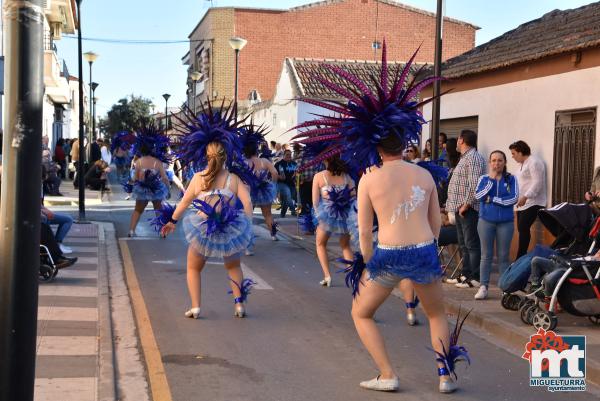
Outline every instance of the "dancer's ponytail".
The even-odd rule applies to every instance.
[[[222,145],[218,142],[212,142],[208,144],[206,149],[207,163],[207,167],[202,175],[204,180],[201,191],[205,191],[209,190],[212,186],[218,174],[221,170],[226,160],[226,154],[225,150]]]

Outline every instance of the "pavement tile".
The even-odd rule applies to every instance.
[[[49,379],[41,378],[35,380],[35,392],[34,401],[95,401],[97,392],[97,379],[94,377],[82,377],[80,378],[53,378]]]
[[[85,257],[79,257],[78,259],[78,263],[87,264],[92,264],[97,265],[98,263],[98,258],[97,256],[93,257],[83,256]]]
[[[37,330],[38,336],[95,336],[98,332],[97,322],[83,321],[46,320],[38,320]]]
[[[80,286],[58,285],[54,285],[54,283],[47,283],[39,286],[39,296],[53,296],[57,295],[62,296],[93,297],[98,297],[98,288],[90,286]]]
[[[38,306],[70,307],[91,308],[97,308],[97,297],[87,297],[65,296],[40,296],[38,300]]]
[[[73,250],[73,252],[78,254],[81,253],[97,253],[98,251],[98,247],[96,246],[95,246],[74,245],[69,247]]]
[[[74,355],[89,355],[96,356],[98,347],[98,340],[97,336],[43,336],[38,339],[38,343],[37,355],[55,355],[59,356]]]
[[[97,282],[97,279],[87,278],[73,278],[63,275],[62,276],[60,271],[58,275],[55,279],[50,285],[57,284],[64,286],[85,286],[89,287],[96,286]]]
[[[98,321],[98,312],[97,308],[64,307],[52,307],[40,306],[38,309],[38,316],[43,316],[45,320],[64,320],[87,321]]]
[[[61,269],[61,274],[62,272],[63,271],[82,271],[86,270],[89,271],[93,270],[97,270],[97,265],[81,263],[79,261],[74,264],[74,265],[69,267],[66,269]]]
[[[99,245],[97,239],[88,237],[67,237],[64,242],[66,245],[71,246],[71,244],[76,244],[82,246],[95,246]]]
[[[41,355],[36,358],[36,378],[45,378],[49,379],[56,378],[79,378],[96,377],[98,366],[97,356],[94,355],[86,356]]]
[[[62,269],[61,274],[61,278],[78,279],[97,279],[98,275],[97,270],[84,270],[66,269]]]

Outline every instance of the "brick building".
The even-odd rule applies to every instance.
[[[188,77],[188,105],[193,106],[211,100],[234,97],[234,52],[227,43],[230,38],[236,35],[249,41],[240,54],[239,97],[240,107],[248,106],[250,98],[256,101],[272,99],[284,59],[288,57],[293,58],[379,60],[381,55],[373,48],[385,38],[388,44],[388,60],[407,60],[420,44],[421,48],[417,62],[432,62],[434,55],[435,14],[388,0],[327,0],[285,10],[242,8],[210,8],[189,36],[190,50],[183,59],[184,64],[189,65],[189,72],[197,71],[202,74],[193,90],[192,80]],[[456,56],[474,48],[476,25],[445,17],[444,26],[444,59]],[[195,91],[196,102],[192,99]]]

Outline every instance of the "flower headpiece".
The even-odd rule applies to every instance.
[[[325,141],[330,145],[308,164],[312,165],[317,164],[336,154],[340,154],[342,159],[363,171],[372,166],[381,164],[376,147],[385,139],[395,135],[405,147],[409,143],[419,142],[422,125],[426,122],[418,108],[432,100],[419,101],[414,100],[421,90],[440,78],[430,77],[418,82],[414,78],[409,82],[409,73],[417,53],[418,49],[402,69],[397,71],[391,80],[388,71],[386,45],[384,40],[382,52],[382,60],[380,77],[371,79],[370,86],[351,73],[337,66],[326,64],[325,67],[348,85],[339,85],[317,74],[313,75],[314,79],[346,100],[342,102],[330,101],[321,101],[305,98],[297,99],[335,113],[333,116],[316,115],[318,118],[301,124],[291,129],[303,129],[294,139],[303,144],[308,144]],[[415,77],[422,71],[424,66],[416,72]]]
[[[216,111],[209,103],[206,107],[202,106],[201,112],[196,116],[188,109],[183,119],[176,117],[182,125],[176,129],[182,135],[177,156],[184,166],[192,164],[197,171],[203,170],[207,164],[206,148],[212,142],[217,142],[222,145],[226,153],[228,166],[234,161],[241,158],[242,148],[242,142],[239,136],[239,130],[245,120],[237,121],[235,117],[235,112],[231,104],[224,108],[224,100],[220,108]]]
[[[169,137],[165,133],[160,130],[153,124],[149,124],[141,127],[136,133],[133,153],[139,157],[143,156],[142,150],[149,152],[148,155],[152,156],[164,163],[171,163],[172,156],[169,151],[170,141]]]

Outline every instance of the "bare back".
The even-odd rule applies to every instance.
[[[263,171],[269,171],[271,175],[272,181],[276,181],[278,176],[277,172],[273,165],[269,160],[255,156],[254,156],[247,160],[249,166],[252,167],[257,174]]]
[[[363,250],[363,237],[372,231],[373,214],[377,215],[379,231],[378,240],[381,245],[404,246],[426,242],[438,237],[441,224],[440,212],[435,184],[429,172],[415,165],[399,160],[384,162],[382,167],[374,170],[364,175],[359,184],[358,197],[358,208],[359,230],[361,237],[361,250]]]

